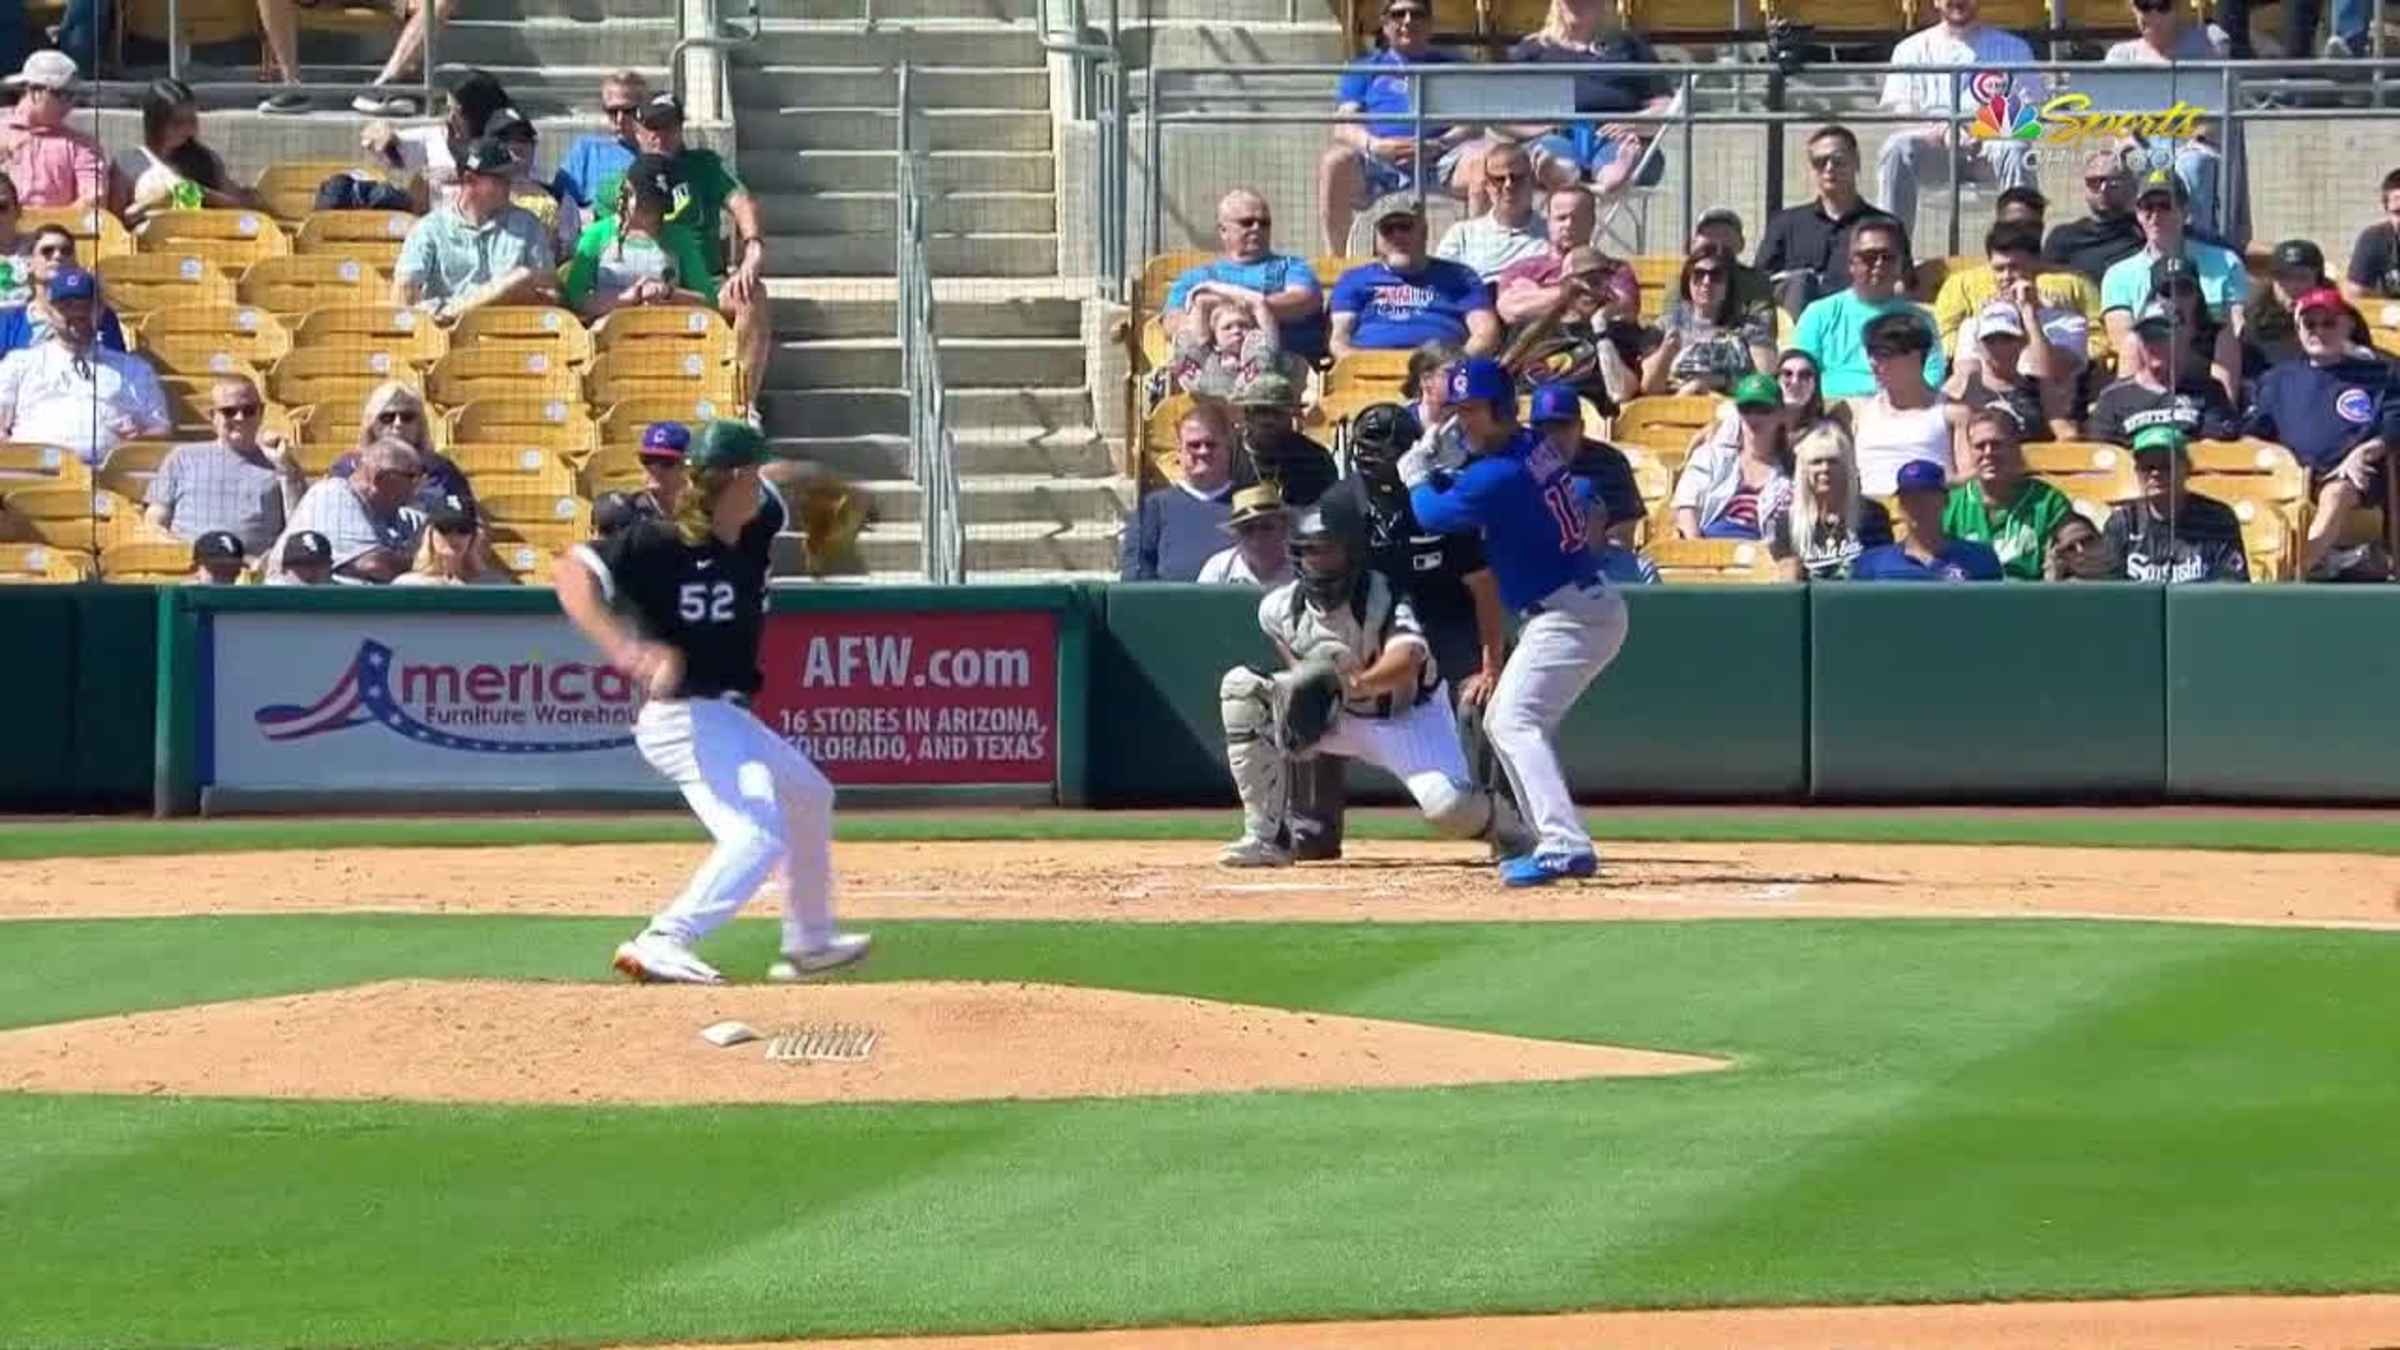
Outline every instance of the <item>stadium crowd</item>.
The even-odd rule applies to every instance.
[[[1126,578],[1235,577],[1225,559],[1262,528],[1257,483],[1302,507],[1322,491],[1352,419],[1382,400],[1408,404],[1424,437],[1445,438],[1441,374],[1464,356],[1499,355],[1520,378],[1529,422],[1558,431],[1593,482],[1594,538],[1623,577],[1880,579],[2389,580],[2387,445],[2400,436],[2400,377],[2378,342],[2400,348],[2399,169],[2336,277],[2310,239],[2246,249],[2247,210],[2222,198],[2229,138],[2218,128],[2167,147],[2129,141],[2094,149],[2082,165],[2083,214],[2055,222],[2018,142],[1948,142],[1943,127],[1902,127],[1882,144],[1868,200],[1858,136],[1836,123],[1807,135],[1808,198],[1770,213],[1753,252],[1736,211],[1707,209],[1677,256],[1613,258],[1594,239],[1600,204],[1656,176],[1656,127],[1604,120],[1666,106],[1667,80],[1578,76],[1573,127],[1418,124],[1406,68],[1458,59],[1433,43],[1434,0],[1383,0],[1377,45],[1341,78],[1334,105],[1362,120],[1338,126],[1319,168],[1319,259],[1276,250],[1273,202],[1242,188],[1218,205],[1219,254],[1164,275],[1143,352],[1170,351],[1147,382],[1152,450],[1174,481],[1144,496],[1123,540]],[[1944,111],[1951,67],[2035,59],[2023,38],[1982,23],[1977,0],[1938,0],[1932,24],[1897,45],[1881,96],[1893,112]],[[1509,61],[1658,62],[1609,2],[1553,0],[1543,29],[1506,50]],[[1919,189],[1958,172],[1996,191],[1994,221],[1972,257],[1921,260],[1910,244]],[[2229,44],[2171,4],[2137,0],[2112,64],[2218,58]],[[1233,409],[1265,400],[1316,428],[1319,440],[1279,432],[1271,453],[1250,449]],[[1460,198],[1469,214],[1432,240],[1421,203],[1428,192]],[[1372,231],[1372,256],[1345,257],[1362,214]]]
[[[470,69],[453,85],[445,121],[407,130],[366,122],[356,164],[273,165],[253,183],[236,182],[206,141],[193,91],[173,79],[153,83],[142,102],[143,144],[113,154],[65,117],[81,95],[78,66],[61,51],[41,50],[5,81],[19,99],[0,125],[0,570],[11,579],[176,579],[313,584],[506,584],[547,575],[547,557],[601,527],[672,509],[689,422],[751,410],[771,347],[760,208],[716,153],[685,142],[681,105],[625,70],[602,81],[604,126],[577,140],[548,179],[535,174],[536,130],[492,74]]]

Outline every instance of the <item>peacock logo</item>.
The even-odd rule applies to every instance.
[[[1967,86],[1976,104],[1976,114],[1969,130],[1971,137],[1980,140],[2034,141],[2042,138],[2044,131],[2040,115],[2031,100],[2017,93],[2010,76],[2005,72],[1988,71],[1977,73]]]

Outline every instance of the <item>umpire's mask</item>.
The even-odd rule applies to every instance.
[[[1404,494],[1396,461],[1422,437],[1422,427],[1411,409],[1400,403],[1378,403],[1363,409],[1353,418],[1350,428],[1350,451],[1353,468],[1378,499],[1379,507]]]

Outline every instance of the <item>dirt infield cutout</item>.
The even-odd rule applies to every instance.
[[[797,1103],[1114,1097],[1250,1091],[1418,1087],[1701,1072],[1727,1067],[1723,1060],[1159,995],[1038,984],[933,982],[776,987],[650,987],[408,979],[303,995],[211,1004],[0,1032],[0,1090],[43,1092],[514,1103]],[[873,1050],[859,1062],[775,1062],[762,1041],[720,1049],[699,1039],[700,1029],[728,1019],[748,1024],[768,1038],[809,1025],[874,1028]]]

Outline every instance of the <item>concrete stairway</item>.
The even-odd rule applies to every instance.
[[[762,404],[767,428],[782,452],[824,461],[863,482],[877,504],[862,546],[872,572],[906,576],[919,569],[919,500],[911,480],[896,323],[897,65],[906,60],[933,192],[929,249],[936,278],[936,326],[960,463],[969,573],[976,578],[1112,571],[1126,491],[1094,426],[1083,344],[1083,284],[1061,281],[1049,80],[1026,0],[873,0],[876,28],[862,28],[863,0],[770,0],[763,40],[734,54],[732,76],[741,171],[770,221],[769,286],[777,300],[778,344]]]

